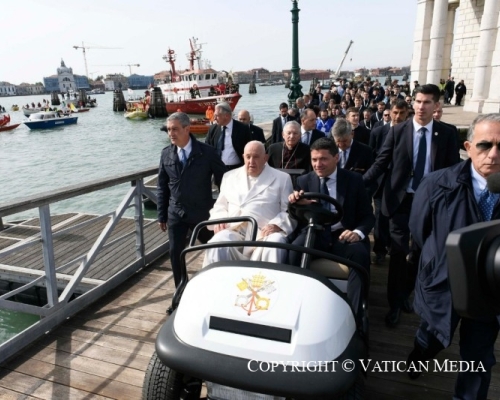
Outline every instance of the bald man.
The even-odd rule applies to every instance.
[[[244,147],[244,166],[228,172],[224,175],[219,196],[214,206],[210,212],[210,220],[240,216],[249,216],[256,219],[258,226],[257,240],[269,241],[285,243],[288,235],[292,233],[296,225],[296,221],[290,218],[287,211],[288,201],[288,195],[293,190],[291,178],[288,174],[274,169],[267,164],[268,157],[263,144],[258,141],[251,141]],[[281,263],[286,260],[286,251],[272,248],[248,248],[227,247],[208,249],[205,255],[204,267],[214,262],[231,259],[258,260]],[[210,242],[248,240],[247,223],[234,223],[217,225],[207,227],[216,233]]]
[[[249,126],[251,132],[252,138],[252,140],[256,140],[261,142],[261,143],[265,144],[266,141],[263,129],[259,127],[252,124],[251,121],[250,113],[248,111],[243,109],[238,114],[238,121],[241,122],[246,125]]]

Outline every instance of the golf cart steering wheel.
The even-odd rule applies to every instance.
[[[344,213],[342,205],[335,199],[325,194],[313,192],[307,192],[300,195],[299,200],[304,199],[317,200],[317,202],[306,204],[289,203],[288,207],[288,211],[291,216],[300,222],[308,224],[312,217],[314,223],[322,225],[333,225],[341,221]],[[329,210],[323,207],[321,201],[325,201],[334,206],[336,211]]]

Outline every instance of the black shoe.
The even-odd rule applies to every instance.
[[[384,254],[376,254],[373,260],[373,264],[378,265],[380,265],[384,263],[385,261],[386,255]]]
[[[413,313],[414,311],[413,305],[409,299],[405,299],[401,307],[401,310],[406,313]]]
[[[415,380],[419,378],[421,374],[419,361],[425,361],[422,355],[421,350],[416,347],[414,347],[414,348],[409,355],[406,364],[407,369],[406,371],[410,379]]]
[[[167,308],[166,312],[169,316],[170,315],[173,313],[174,309],[173,310],[172,306],[171,306]]]
[[[395,328],[399,322],[401,310],[401,308],[397,307],[399,308],[392,308],[386,316],[385,319],[386,326],[390,328]]]

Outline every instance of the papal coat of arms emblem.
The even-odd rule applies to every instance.
[[[252,276],[253,277],[244,278],[236,285],[241,293],[236,295],[235,306],[240,307],[247,312],[248,316],[257,311],[263,311],[268,310],[271,304],[271,300],[275,296],[271,295],[276,291],[275,282],[272,280],[267,278],[261,273],[259,273]]]

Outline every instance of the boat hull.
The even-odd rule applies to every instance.
[[[242,95],[238,93],[231,94],[193,99],[188,99],[183,101],[177,102],[170,102],[166,103],[166,108],[168,113],[171,114],[180,111],[189,114],[200,114],[204,115],[209,105],[213,109],[216,104],[222,102],[227,102],[230,106],[233,111]]]
[[[1,126],[0,128],[0,132],[13,130],[13,129],[17,128],[20,124],[19,122],[18,124],[14,124],[5,126]]]
[[[58,127],[66,125],[76,124],[78,117],[64,117],[66,118],[48,120],[34,121],[25,121],[24,124],[30,129],[49,129]]]

